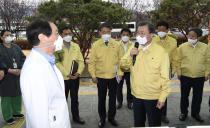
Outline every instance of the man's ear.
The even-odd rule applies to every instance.
[[[45,35],[41,33],[41,34],[38,35],[38,39],[41,41],[42,41],[46,40],[47,36],[46,38],[46,35]]]

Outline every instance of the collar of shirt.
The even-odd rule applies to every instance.
[[[159,37],[161,36],[158,36],[160,40],[160,42],[164,43],[165,42],[166,42],[169,37],[169,35],[167,33],[165,37],[163,40]]]
[[[53,55],[51,56],[41,51],[37,48],[31,48],[34,50],[38,52],[43,56],[44,56],[45,59],[50,63],[52,67],[55,65],[55,56]]]
[[[70,45],[70,43],[68,44],[64,44],[67,49],[70,50],[71,43]]]
[[[188,46],[189,46],[194,48],[199,47],[199,42],[198,42],[194,45],[188,42]]]
[[[101,39],[103,38],[99,39],[101,45],[108,46],[111,46],[113,43],[113,39],[111,37],[109,40],[108,45],[106,45],[103,39]]]
[[[151,42],[150,44],[144,47],[145,46],[140,45],[143,51],[147,50],[151,45]]]
[[[126,52],[128,44],[128,42],[124,44],[123,42],[124,49],[124,52]]]
[[[195,48],[197,46],[197,42],[194,46],[194,44],[191,45]]]

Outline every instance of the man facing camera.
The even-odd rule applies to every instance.
[[[117,88],[118,84],[116,78],[116,69],[118,70],[119,78],[119,80],[121,80],[123,74],[119,66],[120,59],[123,55],[123,51],[119,45],[119,43],[115,41],[111,38],[111,27],[108,23],[103,23],[99,28],[101,37],[99,40],[94,43],[91,49],[91,53],[90,58],[88,65],[88,69],[91,75],[93,82],[97,84],[98,90],[98,111],[100,119],[98,126],[101,128],[104,127],[106,119],[106,100],[107,90],[109,90],[109,104],[108,117],[108,121],[114,126],[118,126],[118,124],[115,119],[116,111],[116,96]]]
[[[144,22],[139,24],[137,32],[137,36],[136,38],[139,45],[135,44],[136,47],[131,47],[129,50],[121,60],[120,64],[122,68],[126,69],[130,68],[131,76],[131,91],[134,98],[133,100],[134,120],[134,127],[145,127],[146,117],[147,114],[148,122],[150,127],[161,126],[161,109],[164,105],[167,96],[169,95],[170,91],[169,68],[169,57],[166,51],[160,46],[156,42],[152,41],[153,35],[155,29],[153,25],[146,22]]]

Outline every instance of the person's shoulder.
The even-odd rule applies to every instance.
[[[151,39],[154,41],[156,41],[160,39],[161,38],[157,35],[158,36],[155,36]]]
[[[185,42],[181,44],[180,43],[179,48],[184,48],[188,46],[189,46],[189,42]]]
[[[71,45],[76,48],[80,48],[79,44],[75,43],[76,42],[71,42]]]
[[[155,42],[152,42],[153,47],[157,50],[156,51],[162,52],[165,53],[166,51],[163,47],[159,45]]]
[[[177,40],[174,38],[168,35],[167,37],[170,42],[173,43],[177,43]]]
[[[198,43],[200,43],[198,44],[204,47],[208,47],[208,45],[204,43],[199,41]]]
[[[93,47],[96,47],[100,45],[103,41],[101,38],[99,39],[93,43]]]
[[[132,45],[136,44],[134,42],[129,40],[128,44]]]
[[[21,50],[21,49],[17,44],[13,43],[10,44],[17,49]]]

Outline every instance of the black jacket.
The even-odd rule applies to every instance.
[[[3,44],[0,44],[0,56],[8,69],[10,68],[13,69],[13,68],[21,69],[25,60],[26,57],[25,56],[21,50],[20,47],[15,44],[11,44],[11,46],[10,48],[6,48]],[[21,94],[19,78],[19,76],[14,75],[10,73],[7,73],[4,77],[0,84],[0,96],[7,97],[11,97],[20,96]],[[16,63],[16,66],[14,67],[14,63]]]
[[[3,70],[5,75],[7,74],[8,70],[8,69],[5,63],[4,63],[2,58],[0,56],[0,70]]]

